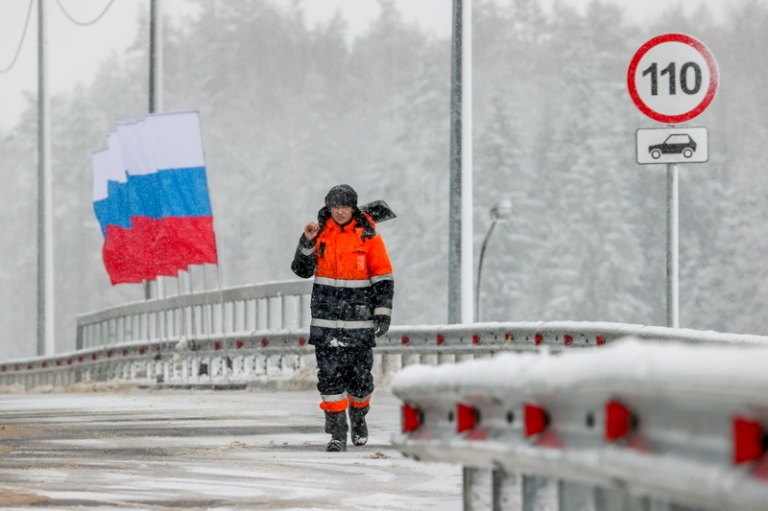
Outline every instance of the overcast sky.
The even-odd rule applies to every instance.
[[[78,83],[89,84],[102,60],[119,57],[135,38],[139,10],[148,4],[148,0],[116,0],[103,17],[95,25],[79,26],[69,21],[60,8],[59,2],[75,20],[86,22],[93,20],[109,4],[109,0],[51,0],[47,2],[49,26],[49,81],[51,94],[68,90]],[[8,129],[16,123],[26,104],[23,95],[24,90],[33,95],[36,91],[37,14],[36,9],[37,0],[1,0],[0,5],[0,71],[10,66],[21,38],[30,1],[34,2],[29,25],[16,63],[10,71],[0,75],[0,129]],[[326,20],[339,10],[348,21],[351,37],[363,31],[379,13],[378,0],[304,0],[308,23],[316,23]],[[437,36],[450,35],[451,0],[395,0],[406,20],[415,21]],[[624,6],[628,16],[638,21],[654,18],[674,4],[676,0],[606,0]],[[178,23],[191,11],[185,0],[163,0],[164,11],[174,23]],[[705,2],[718,14],[722,14],[725,6],[738,0],[677,0],[689,12]],[[584,8],[591,0],[564,0],[580,9]],[[553,0],[540,0],[548,8]],[[286,5],[290,0],[271,0]]]

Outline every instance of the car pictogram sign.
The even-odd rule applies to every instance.
[[[636,159],[639,164],[682,163],[702,163],[708,161],[709,157],[708,140],[708,132],[706,127],[674,127],[672,128],[662,128],[640,129],[636,130]]]

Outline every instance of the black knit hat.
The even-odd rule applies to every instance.
[[[325,203],[326,207],[341,206],[347,206],[355,208],[357,207],[357,193],[348,184],[341,184],[330,189],[325,198]]]

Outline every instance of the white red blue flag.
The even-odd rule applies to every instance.
[[[104,237],[103,260],[112,284],[140,282],[162,276],[177,276],[179,270],[187,270],[190,265],[210,263],[217,264],[217,252],[198,112],[175,112],[150,115],[138,121],[121,121],[109,136],[107,148],[92,154],[94,177],[93,197],[94,209]]]

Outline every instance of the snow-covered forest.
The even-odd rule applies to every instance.
[[[719,62],[721,85],[712,107],[689,125],[709,128],[710,162],[680,166],[680,324],[684,327],[763,335],[768,300],[768,114],[768,62],[765,58],[768,5],[758,0],[739,2],[725,19],[715,19],[704,9],[690,18],[674,7],[649,26],[637,26],[616,7],[594,2],[583,16],[558,2],[546,14],[535,0],[474,0],[474,230],[476,254],[491,222],[488,211],[499,200],[510,199],[514,208],[513,220],[496,226],[483,263],[482,321],[595,320],[665,325],[665,166],[635,163],[635,129],[658,126],[635,109],[626,90],[626,67],[634,51],[651,36],[667,32],[685,32],[705,42]],[[380,226],[396,269],[395,324],[435,324],[447,321],[450,42],[404,22],[390,0],[382,0],[382,14],[365,33],[350,42],[342,18],[308,29],[299,2],[284,10],[265,0],[199,0],[199,15],[165,31],[164,110],[200,110],[223,287],[291,279],[290,262],[303,225],[314,218],[328,188],[343,181],[358,190],[361,202],[384,198],[399,217]],[[101,148],[116,118],[145,116],[147,105],[147,19],[128,58],[105,63],[93,83],[52,98],[55,249],[56,351],[73,350],[76,314],[144,298],[141,285],[111,286],[101,261],[102,236],[91,206],[91,152]],[[12,358],[36,354],[36,113],[33,96],[19,126],[0,134],[2,257],[0,264],[0,358]],[[216,285],[209,270],[208,287]]]

